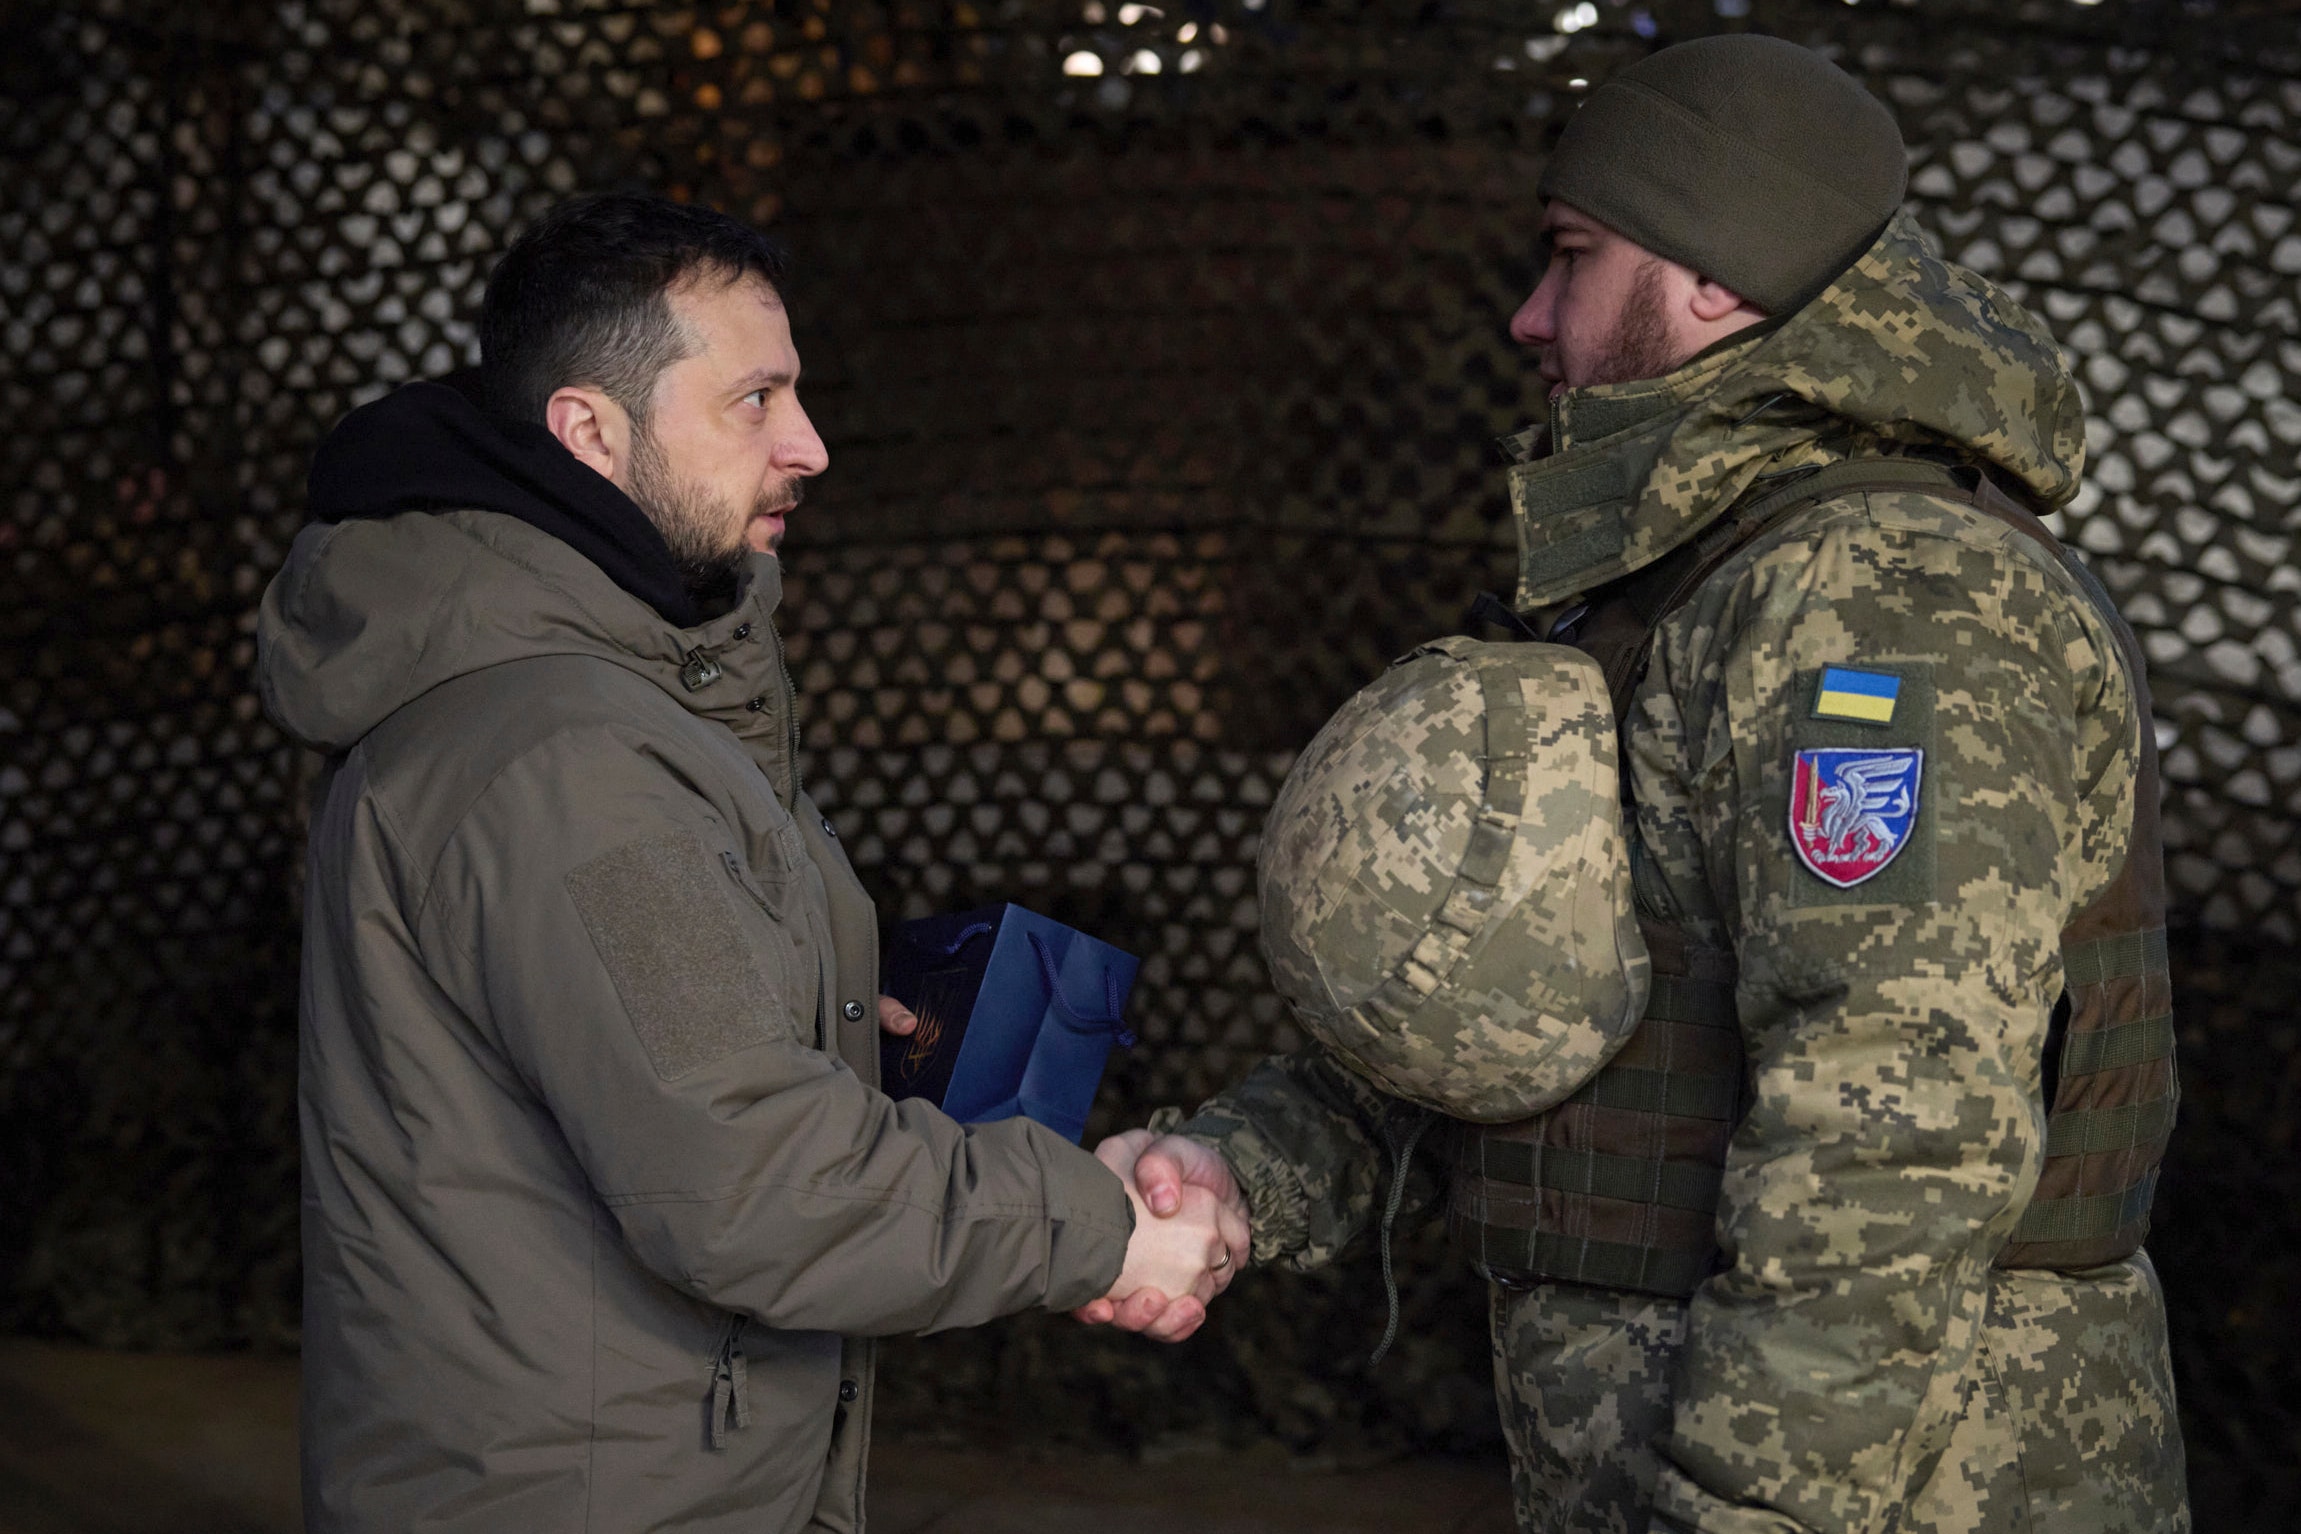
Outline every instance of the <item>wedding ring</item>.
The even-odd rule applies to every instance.
[[[1210,1264],[1210,1271],[1219,1271],[1229,1266],[1231,1262],[1231,1255],[1226,1248],[1222,1253],[1220,1259]]]

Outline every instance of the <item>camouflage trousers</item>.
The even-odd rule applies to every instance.
[[[1943,1454],[1895,1527],[1907,1534],[2186,1534],[2190,1525],[2161,1290],[2145,1254],[2083,1273],[1995,1271],[1986,1333],[1961,1389],[1962,1411]],[[1671,1375],[1684,1334],[1685,1306],[1667,1299],[1555,1283],[1491,1291],[1491,1322],[1497,1395],[1508,1444],[1519,1534],[1644,1534],[1649,1525],[1661,1443],[1670,1425]],[[1797,1534],[1780,1516],[1748,1508],[1733,1529]]]
[[[1497,1396],[1509,1451],[1516,1520],[1520,1534],[1645,1534],[1658,1464],[1655,1444],[1670,1428],[1670,1374],[1684,1336],[1686,1307],[1677,1301],[1568,1284],[1539,1284],[1525,1288],[1491,1287],[1490,1314]]]

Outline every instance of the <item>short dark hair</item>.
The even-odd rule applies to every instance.
[[[699,274],[721,275],[729,282],[755,277],[779,293],[789,262],[781,246],[761,232],[716,210],[645,195],[607,194],[573,198],[550,209],[517,239],[491,273],[482,303],[480,384],[491,409],[514,419],[542,422],[550,395],[569,384],[597,387],[642,422],[662,370],[690,353],[667,297],[674,287]]]

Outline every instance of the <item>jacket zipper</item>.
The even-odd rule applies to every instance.
[[[733,851],[722,849],[720,856],[723,865],[730,877],[761,910],[780,926],[785,922],[783,916],[745,873],[739,860]]]
[[[725,1450],[727,1430],[748,1428],[750,1420],[747,1389],[747,1362],[740,1345],[740,1336],[745,1324],[745,1317],[733,1315],[716,1353],[713,1365],[709,1439],[712,1450]]]
[[[796,706],[796,686],[788,667],[785,645],[777,628],[769,624],[769,632],[773,637],[777,662],[782,682],[788,734],[789,769],[792,794],[791,807],[796,814],[801,786],[799,755],[801,735]]]

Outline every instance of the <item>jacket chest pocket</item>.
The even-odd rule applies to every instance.
[[[770,980],[794,1036],[812,1040],[818,1048],[823,1047],[821,1009],[821,938],[810,918],[804,880],[797,872],[746,865],[732,850],[721,851],[721,865],[743,901],[765,918],[764,922],[744,923],[745,936],[753,945],[753,959]]]
[[[797,1036],[817,1009],[817,970],[791,938],[792,926],[776,917],[775,891],[743,876],[748,871],[689,829],[677,829],[640,838],[600,856],[567,875],[567,890],[642,1046],[661,1080],[671,1081],[751,1045]],[[734,892],[721,883],[726,872],[738,875]]]

